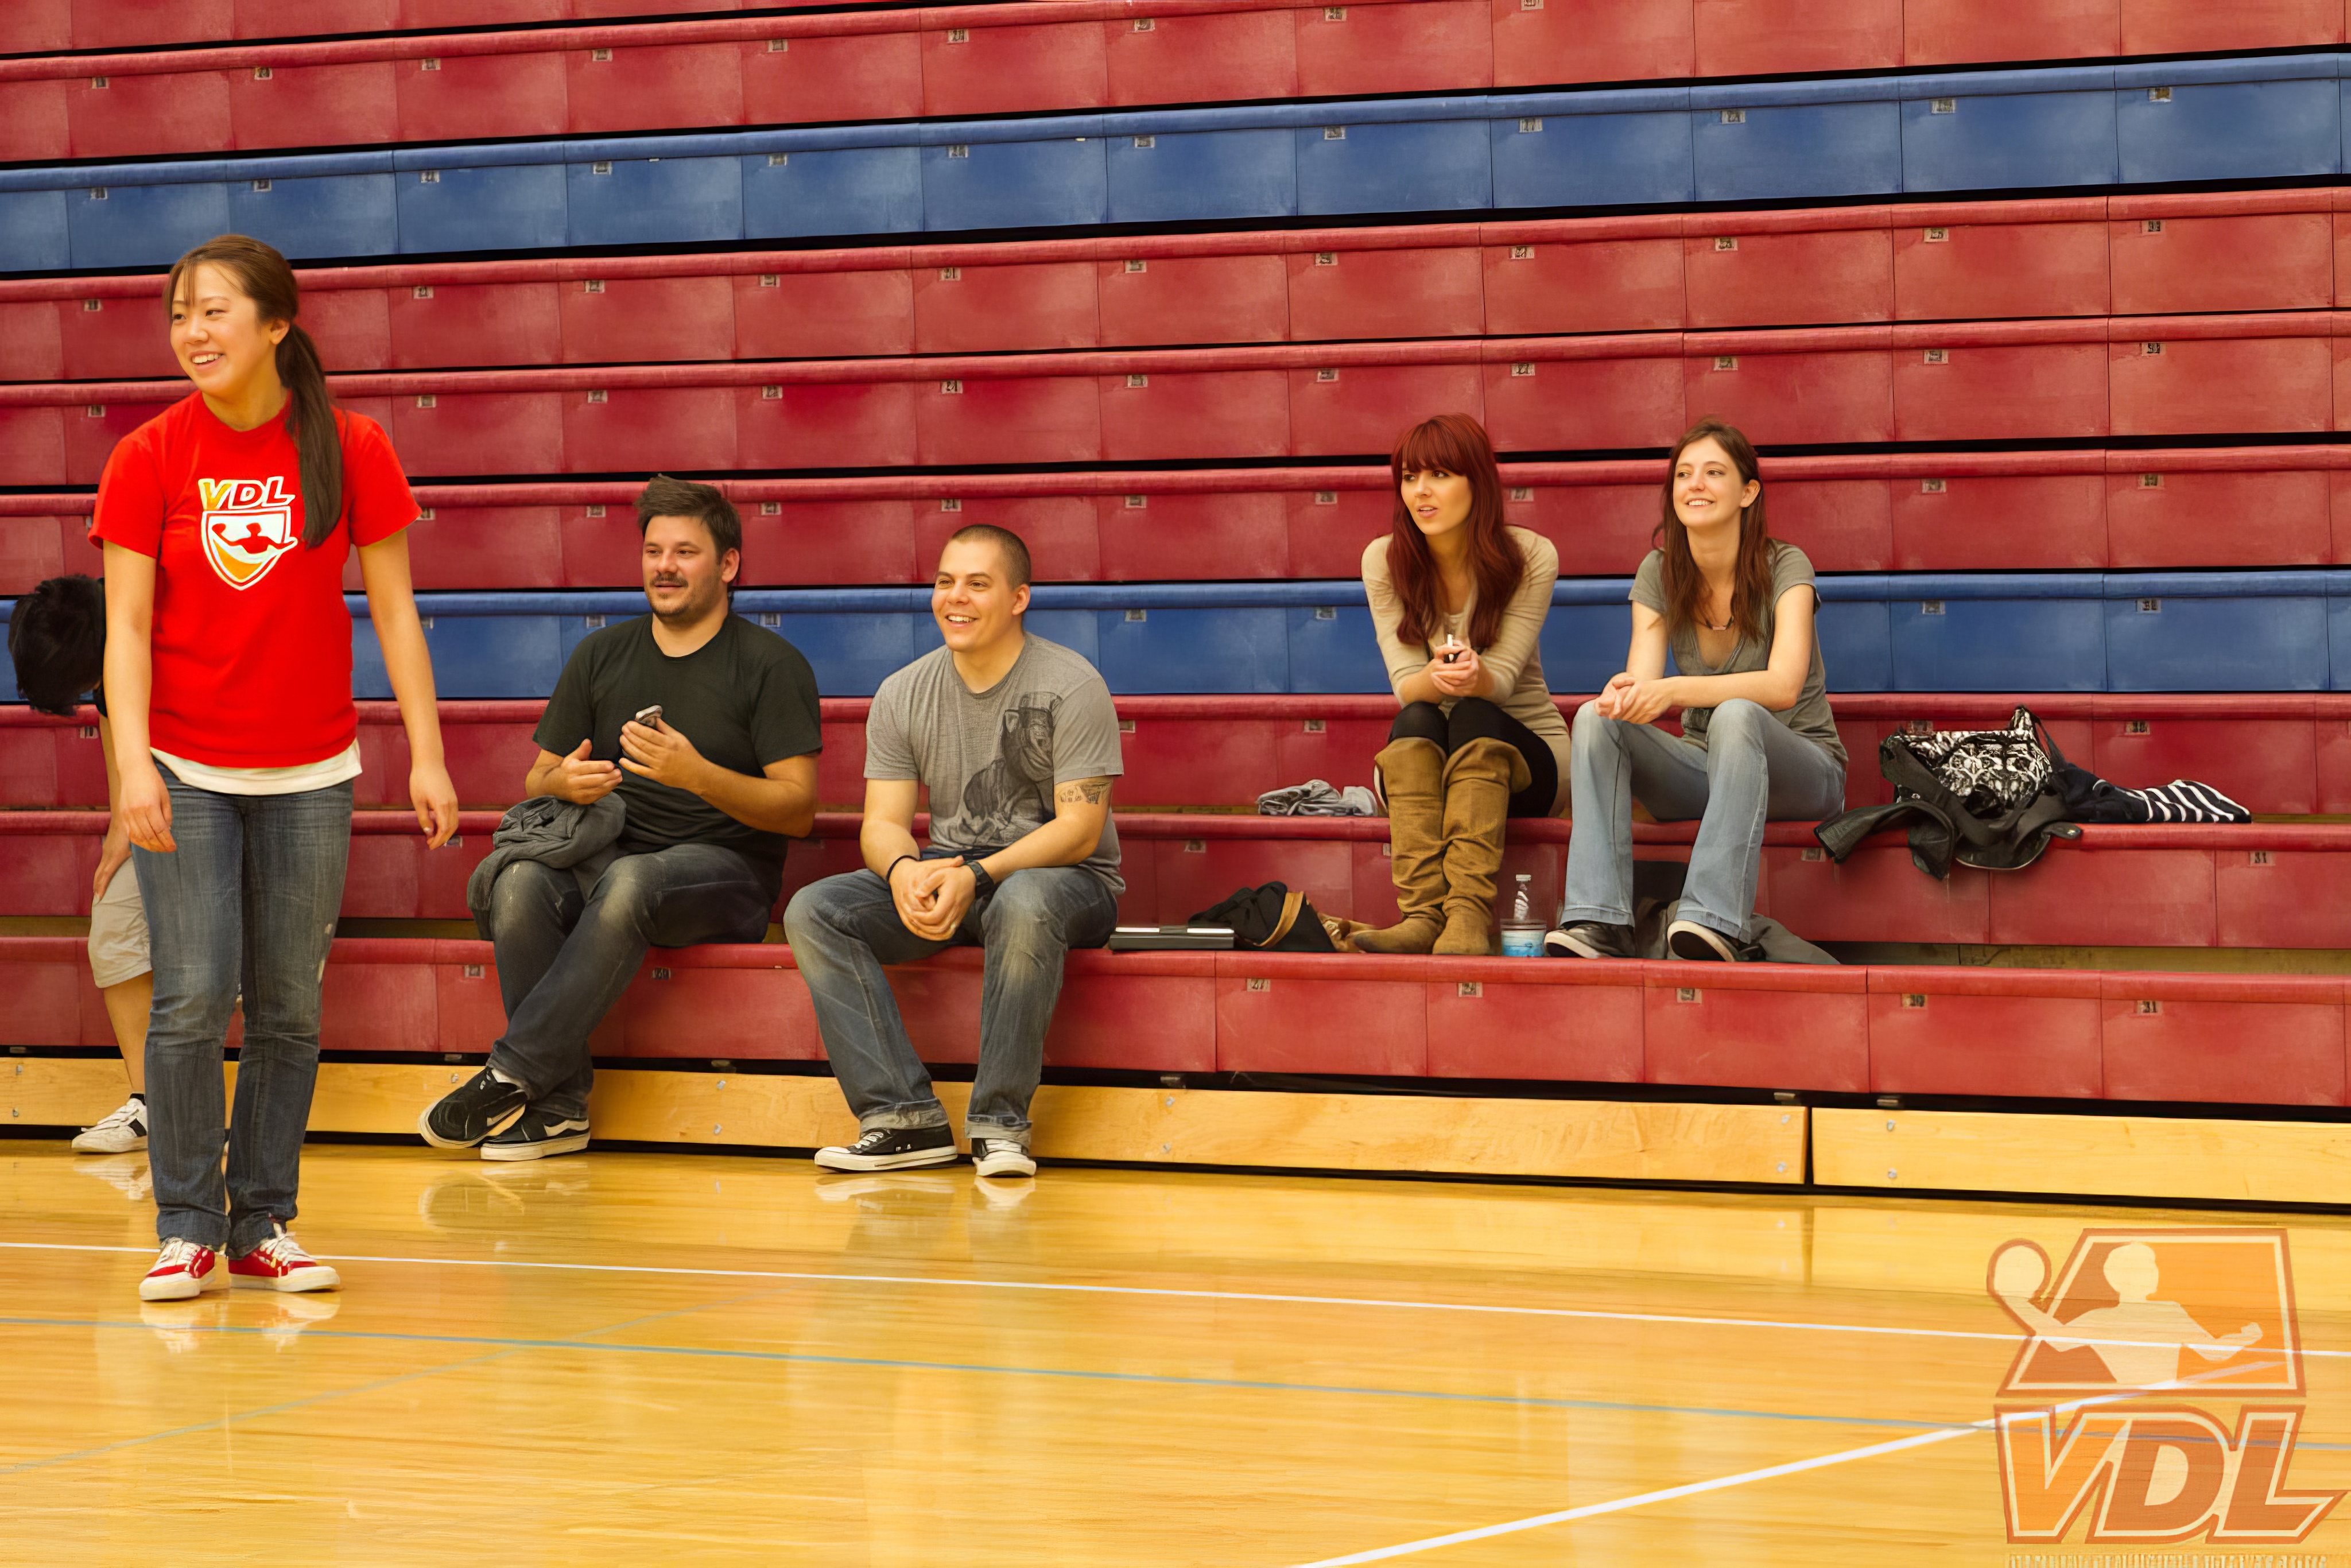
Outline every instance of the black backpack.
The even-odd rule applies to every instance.
[[[1242,887],[1210,908],[1190,916],[1188,925],[1228,927],[1234,931],[1236,946],[1268,951],[1308,953],[1337,953],[1322,918],[1301,893],[1291,891],[1281,882],[1272,882],[1255,887]]]
[[[1889,736],[1880,744],[1881,774],[1896,789],[1893,803],[1848,810],[1816,825],[1815,835],[1834,860],[1841,863],[1865,836],[1907,821],[1914,864],[1937,879],[1948,878],[1952,862],[1984,870],[2018,870],[2038,859],[2052,837],[2080,838],[2080,828],[2070,823],[2066,783],[2085,771],[2069,763],[2035,716],[2020,706],[2005,729]]]

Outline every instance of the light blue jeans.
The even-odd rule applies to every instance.
[[[1572,730],[1573,822],[1561,925],[1593,921],[1620,925],[1632,925],[1633,846],[1630,807],[1636,798],[1658,821],[1700,820],[1678,915],[1743,941],[1752,916],[1765,821],[1821,819],[1844,810],[1845,767],[1820,745],[1793,732],[1758,703],[1735,698],[1714,708],[1705,747],[1656,727],[1603,716],[1590,702],[1579,708]]]
[[[918,937],[900,922],[888,885],[872,871],[859,871],[804,886],[789,903],[783,921],[797,968],[808,986],[825,1050],[861,1129],[945,1127],[948,1120],[905,1030],[883,966],[914,962],[957,944]],[[1105,944],[1116,921],[1116,899],[1102,878],[1080,865],[1026,869],[1009,874],[957,933],[956,942],[982,946],[984,956],[978,1060],[966,1122],[969,1134],[1029,1143],[1028,1108],[1041,1077],[1044,1040],[1060,991],[1067,950]]]
[[[353,797],[350,782],[293,794],[252,796],[220,793],[186,784],[164,768],[176,850],[162,853],[133,848],[132,863],[149,920],[154,989],[146,1043],[151,1165],[160,1239],[183,1239],[240,1256],[296,1217],[299,1162],[318,1068],[321,986],[345,882]],[[222,1062],[225,1036],[241,991],[245,1019],[233,1117],[225,1117]],[[230,1129],[224,1176],[221,1138],[225,1119]]]

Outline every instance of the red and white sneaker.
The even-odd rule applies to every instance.
[[[237,1286],[296,1292],[336,1289],[340,1284],[338,1271],[310,1257],[282,1226],[277,1226],[271,1237],[243,1256],[230,1260],[225,1268]]]
[[[140,1298],[147,1301],[191,1300],[204,1292],[228,1288],[228,1268],[215,1250],[183,1239],[172,1239],[163,1243],[155,1264],[141,1281]]]

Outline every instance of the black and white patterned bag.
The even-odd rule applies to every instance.
[[[1971,813],[1983,818],[1999,817],[2025,806],[2051,787],[2056,767],[2034,714],[2020,706],[2006,728],[1889,736],[1884,745],[1906,751]],[[1923,793],[1904,788],[1903,780],[1896,779],[1897,797]]]

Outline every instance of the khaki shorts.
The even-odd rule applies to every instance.
[[[95,984],[103,990],[151,973],[149,930],[134,868],[127,862],[118,870],[105,892],[92,906],[88,946]]]

